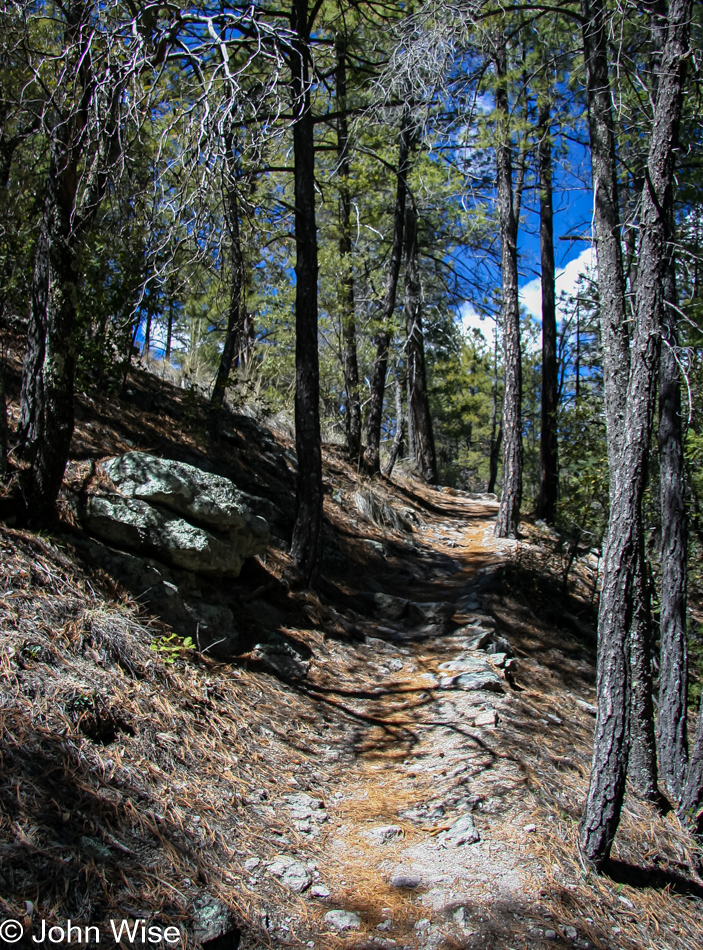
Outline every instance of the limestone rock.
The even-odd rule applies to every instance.
[[[420,886],[422,882],[420,876],[411,872],[404,872],[400,871],[393,875],[390,880],[391,886],[399,888],[416,888]]]
[[[288,855],[277,855],[267,868],[270,874],[280,879],[282,883],[295,893],[300,893],[304,891],[310,886],[312,879],[310,874],[303,864]]]
[[[258,500],[238,490],[229,479],[206,472],[194,466],[168,459],[161,459],[143,452],[131,452],[105,462],[103,469],[124,496],[163,506],[191,521],[220,529],[241,530],[256,537],[265,544],[268,537],[267,522],[253,511]]]
[[[361,925],[361,915],[355,912],[342,910],[333,910],[328,912],[324,915],[324,919],[327,924],[336,930],[341,931],[359,929]]]
[[[386,843],[402,837],[403,833],[403,829],[397,825],[389,825],[372,829],[367,833],[367,837],[379,843]]]
[[[500,677],[494,672],[488,671],[478,671],[474,672],[467,672],[452,676],[443,677],[440,681],[440,686],[444,688],[460,689],[466,691],[485,690],[495,692],[503,692],[503,687]]]
[[[82,519],[86,527],[92,534],[118,547],[153,555],[173,566],[197,573],[235,577],[239,575],[245,558],[263,549],[257,544],[239,546],[227,538],[219,538],[206,529],[193,525],[181,518],[171,516],[139,500],[100,496],[89,496],[86,502]]]
[[[466,844],[470,844],[478,842],[480,837],[472,818],[468,813],[456,820],[447,831],[443,833],[440,837],[441,842],[444,847],[459,847]]]
[[[199,943],[206,944],[210,941],[221,941],[226,936],[231,934],[233,939],[231,946],[235,948],[239,936],[234,915],[227,905],[218,899],[206,894],[197,898],[193,907],[192,914],[194,936]]]

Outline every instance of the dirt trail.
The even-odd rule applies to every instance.
[[[512,690],[504,669],[505,655],[484,652],[496,648],[490,636],[501,636],[486,604],[492,576],[510,545],[492,539],[494,503],[453,497],[446,513],[425,528],[422,543],[460,563],[459,571],[414,572],[410,583],[392,585],[392,575],[384,575],[383,592],[408,598],[447,619],[434,636],[424,628],[383,621],[377,639],[366,626],[367,643],[358,648],[359,673],[335,684],[347,708],[368,719],[355,735],[356,760],[337,776],[317,869],[330,895],[322,903],[330,908],[357,913],[371,947],[435,947],[450,945],[472,946],[471,937],[482,938],[493,905],[533,903],[538,897],[540,868],[525,856],[525,839],[533,827],[524,799],[525,774],[501,748],[501,724],[509,714]],[[331,929],[349,924],[349,940],[359,933],[353,917],[333,919]],[[462,681],[483,671],[487,689],[467,688]],[[360,698],[368,689],[369,677],[375,682],[379,697]],[[484,634],[485,649],[472,649],[477,634]]]

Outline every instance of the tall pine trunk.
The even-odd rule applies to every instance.
[[[624,402],[620,391],[617,395],[618,404],[624,411],[618,442],[619,458],[613,459],[613,406],[608,403],[608,372],[606,376],[606,408],[611,468],[611,505],[599,617],[598,706],[591,780],[579,838],[584,858],[598,870],[608,858],[619,820],[626,776],[630,697],[628,692],[630,627],[636,608],[637,569],[641,566],[642,504],[654,406],[655,373],[666,272],[667,227],[672,200],[673,171],[687,55],[692,0],[671,0],[647,161],[648,185],[643,191],[640,206],[640,244],[635,291],[633,336],[629,356],[629,376]],[[605,38],[602,5],[584,0],[584,45],[588,74],[589,110],[596,94],[607,97],[607,118],[610,114]],[[594,127],[594,115],[589,111],[592,143],[598,144],[598,126]],[[596,86],[593,63],[600,58],[602,69]],[[594,189],[600,186],[597,165],[593,159]],[[603,336],[606,363],[614,357]],[[593,221],[598,226],[598,200]],[[599,245],[599,286],[602,266]],[[611,378],[619,367],[609,367]],[[602,307],[604,290],[599,287]]]
[[[427,386],[422,317],[422,306],[418,259],[418,227],[416,207],[412,199],[406,209],[405,232],[405,306],[406,340],[405,346],[408,380],[408,415],[412,422],[415,461],[422,477],[430,484],[437,483],[437,468],[434,438]]]
[[[372,376],[366,430],[366,448],[364,454],[364,464],[369,474],[377,474],[380,470],[380,449],[382,418],[389,348],[391,339],[391,323],[395,307],[397,287],[401,264],[403,247],[403,239],[410,143],[412,132],[409,107],[403,109],[400,134],[392,245],[386,280],[385,291],[379,322],[379,329],[376,335],[376,354]]]
[[[41,224],[35,255],[28,336],[22,379],[18,441],[22,455],[31,464],[26,474],[27,517],[33,522],[39,522],[51,515],[62,482],[74,425],[74,382],[76,358],[75,328],[78,287],[77,235],[72,222],[75,206],[77,167],[62,139],[63,135],[57,131],[57,140],[53,143],[45,187]]]
[[[241,235],[239,201],[234,180],[227,183],[227,220],[230,237],[230,298],[224,344],[210,400],[209,413],[212,421],[215,425],[221,413],[227,386],[232,369],[237,366],[242,334],[244,303],[244,263],[241,242]],[[228,156],[232,151],[232,140],[227,142]]]
[[[347,57],[346,38],[338,34],[335,45],[337,58],[336,81],[336,95],[339,117],[337,121],[337,155],[339,182],[339,249],[341,261],[341,288],[343,367],[345,386],[345,430],[348,452],[351,461],[358,465],[361,455],[361,444],[362,428],[356,329],[354,284],[352,267],[351,204],[349,183],[350,171],[349,138],[347,112],[347,91],[346,68]]]
[[[542,323],[542,380],[540,448],[540,483],[536,511],[537,516],[549,524],[554,522],[558,492],[558,454],[557,431],[558,386],[557,332],[555,288],[555,265],[553,235],[552,151],[549,101],[540,104],[538,119],[539,136],[538,157],[540,197],[540,236]]]
[[[496,537],[517,537],[522,491],[523,454],[521,405],[522,397],[522,381],[518,287],[517,245],[518,223],[514,205],[509,103],[507,89],[507,49],[505,37],[500,36],[494,59],[496,79],[495,103],[497,118],[497,140],[496,149],[498,208],[501,252],[504,389],[502,430],[504,450],[502,495],[495,528]]]
[[[316,227],[314,131],[309,82],[309,28],[307,0],[293,0],[291,18],[293,37],[291,57],[291,93],[296,116],[293,126],[296,264],[296,378],[295,411],[296,447],[298,467],[296,491],[296,518],[293,531],[291,555],[304,580],[309,583],[318,564],[323,500],[319,403],[318,296],[318,264]]]
[[[389,479],[401,453],[405,427],[405,417],[403,411],[403,388],[401,380],[398,362],[396,361],[393,371],[395,400],[396,420],[396,426],[389,459],[384,469],[384,475]]]
[[[661,551],[660,642],[658,738],[661,775],[667,790],[676,803],[681,797],[687,766],[687,699],[688,665],[686,630],[687,550],[685,496],[681,410],[681,385],[679,364],[677,359],[678,343],[675,275],[673,261],[669,253],[659,366],[659,431],[658,435],[662,532]]]

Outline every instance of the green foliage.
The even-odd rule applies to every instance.
[[[173,633],[172,634],[163,636],[154,640],[150,646],[150,650],[156,653],[163,662],[167,664],[172,664],[181,659],[185,659],[187,652],[195,649],[195,645],[191,637],[182,638]]]

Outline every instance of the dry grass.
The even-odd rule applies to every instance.
[[[290,900],[272,880],[258,889],[250,887],[242,864],[250,856],[268,857],[295,844],[289,822],[255,811],[261,794],[274,800],[297,789],[295,776],[315,768],[325,770],[314,707],[267,676],[242,671],[190,654],[170,665],[150,648],[168,629],[141,616],[134,604],[112,602],[54,542],[22,532],[0,527],[0,544],[4,569],[0,598],[0,735],[3,749],[0,788],[0,837],[2,908],[10,916],[24,916],[26,901],[32,901],[35,916],[53,922],[68,918],[94,923],[132,913],[167,923],[184,924],[203,891],[221,899],[256,930],[263,897],[282,909]]]

